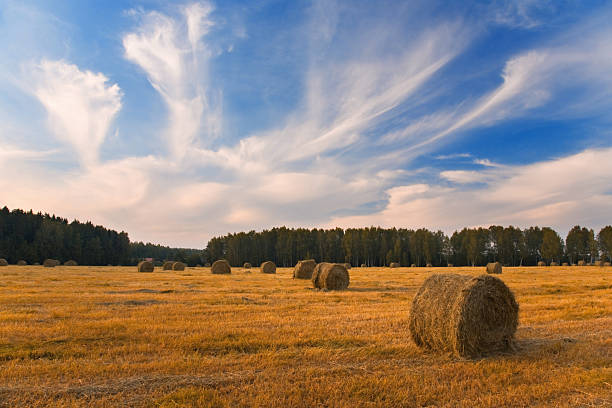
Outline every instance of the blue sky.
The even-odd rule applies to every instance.
[[[604,1],[539,1],[535,0],[458,2],[414,1],[267,1],[179,2],[145,1],[0,1],[0,204],[86,220],[129,232],[132,239],[201,248],[212,235],[276,226],[343,227],[374,225],[452,230],[466,226],[510,225],[549,225],[564,233],[576,223],[597,228],[611,223],[612,195],[612,7]]]

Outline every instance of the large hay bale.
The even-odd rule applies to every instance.
[[[243,268],[246,269],[250,269],[252,268],[252,264],[248,262],[246,262],[243,264]]]
[[[64,266],[78,266],[78,263],[74,260],[69,260],[65,262],[64,261]]]
[[[431,263],[427,263],[426,266],[426,267],[431,268],[432,266],[432,264]]]
[[[167,270],[172,270],[173,268],[174,261],[165,261],[162,266],[162,268],[164,271]]]
[[[550,263],[551,268],[552,267],[555,266],[559,266],[559,265],[558,263],[553,261],[553,262]]]
[[[212,274],[231,274],[231,269],[230,265],[228,261],[224,259],[222,259],[215,261],[212,265],[211,270]]]
[[[345,263],[343,264],[347,270],[350,270],[352,266],[351,265],[350,263]]]
[[[393,263],[390,263],[389,267],[392,268],[399,268],[400,266],[400,264],[396,262],[391,262]]]
[[[172,266],[172,270],[177,271],[184,271],[187,265],[185,263],[181,262],[174,262]]]
[[[58,265],[59,263],[59,261],[52,259],[45,259],[43,263],[43,266],[46,267],[54,267]]]
[[[306,260],[302,260],[298,262],[295,266],[294,270],[293,277],[299,279],[311,279],[314,269],[315,269],[316,263],[314,259],[310,259]]]
[[[138,263],[138,272],[153,272],[154,270],[154,266],[153,262],[149,261],[142,261]]]
[[[348,271],[343,264],[324,263],[320,263],[316,265],[311,278],[314,288],[332,290],[343,290],[349,287],[350,280]]]
[[[276,265],[271,261],[266,261],[262,263],[260,267],[261,272],[268,274],[275,274],[276,272]]]
[[[488,263],[486,267],[486,272],[489,274],[501,274],[502,272],[502,266],[500,262],[495,262],[493,263]]]
[[[577,263],[578,266],[585,266],[585,264],[586,264],[584,260],[579,260]]]
[[[512,347],[513,338],[518,325],[518,313],[519,307],[512,292],[499,278],[484,274],[477,277],[453,274],[435,274],[426,279],[414,298],[409,318],[409,329],[413,340],[418,346],[434,350],[448,351],[460,356],[475,357],[490,352],[507,350]]]
[[[8,263],[6,259],[2,258],[0,258],[0,266],[8,266]]]
[[[537,264],[538,267],[542,267],[546,266],[546,263],[543,261],[539,261]]]
[[[18,266],[23,266],[27,265],[27,262],[24,260],[19,260],[17,263]]]

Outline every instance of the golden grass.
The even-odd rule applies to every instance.
[[[191,268],[178,272],[137,273],[135,267],[73,267],[9,266],[0,270],[0,406],[15,407],[141,406],[146,407],[309,407],[316,406],[355,407],[397,406],[474,407],[567,407],[612,406],[612,268],[588,267],[505,268],[500,278],[513,290],[520,305],[517,352],[478,360],[459,359],[446,354],[432,354],[415,347],[407,330],[410,305],[417,288],[431,272],[481,274],[485,268],[352,268],[350,289],[339,292],[323,292],[310,289],[310,281],[292,279],[292,268],[278,268],[275,275],[249,273],[238,267],[229,275],[212,275],[209,268]]]

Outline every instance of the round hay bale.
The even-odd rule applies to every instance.
[[[347,270],[350,270],[352,266],[351,265],[350,263],[345,263],[343,264]]]
[[[449,263],[448,262],[447,267],[453,267],[455,266],[451,263]]]
[[[271,274],[275,274],[276,272],[276,265],[271,261],[266,261],[261,264],[260,269],[262,273]]]
[[[561,264],[563,265],[562,266],[566,267],[570,265],[566,262],[565,262]]]
[[[501,274],[502,272],[502,266],[500,262],[495,262],[493,263],[488,263],[486,267],[486,270],[487,274]]]
[[[416,267],[416,264],[411,264],[410,268],[411,267]]]
[[[43,263],[43,266],[46,267],[54,267],[58,265],[59,263],[59,262],[53,259],[45,259]]]
[[[368,266],[365,264],[361,264],[360,268],[361,266],[361,268],[365,268]]]
[[[78,263],[76,261],[72,260],[67,260],[69,261],[64,262],[64,266],[78,266]]]
[[[223,259],[215,261],[212,265],[211,270],[212,274],[231,274],[231,269],[230,265],[228,261],[224,259]]]
[[[537,264],[538,267],[542,267],[546,266],[546,263],[543,261],[539,261]]]
[[[595,266],[603,266],[602,262],[600,261],[596,261],[592,264]]]
[[[173,268],[174,261],[165,261],[162,266],[162,268],[164,271],[167,270],[172,270]]]
[[[389,267],[392,268],[399,268],[400,266],[400,264],[396,262],[391,262],[393,263],[390,263]]]
[[[586,264],[584,260],[579,260],[577,263],[578,266],[585,266],[585,264]]]
[[[172,266],[172,270],[177,271],[184,271],[187,265],[185,263],[181,262],[174,262]]]
[[[149,261],[142,261],[138,263],[138,272],[153,272],[154,270],[154,266],[153,262]]]
[[[209,263],[205,263],[204,267],[211,267],[211,264]]]
[[[550,263],[551,268],[552,267],[555,266],[559,266],[559,265],[558,263],[553,261],[553,262]]]
[[[293,278],[300,279],[311,279],[314,270],[316,265],[315,259],[309,259],[307,260],[302,260],[298,262],[295,266],[293,274]]]
[[[431,268],[432,266],[432,264],[431,263],[427,263],[426,266],[426,267]]]
[[[320,263],[316,265],[311,278],[314,288],[332,290],[343,290],[349,287],[350,280],[348,271],[343,264],[324,263]]]
[[[0,258],[0,266],[8,266],[8,263],[6,259],[2,258]]]
[[[17,263],[18,266],[23,266],[27,265],[27,262],[24,260],[19,260]]]
[[[252,264],[248,262],[246,262],[243,264],[243,268],[246,269],[250,269],[252,268]]]
[[[611,266],[611,263],[609,262],[604,262],[603,266],[607,267]]]
[[[499,278],[484,274],[477,277],[453,274],[435,274],[426,279],[414,298],[409,318],[409,328],[412,338],[418,346],[434,350],[447,351],[463,357],[475,357],[489,352],[504,351],[512,347],[513,338],[518,325],[518,305],[511,290]]]

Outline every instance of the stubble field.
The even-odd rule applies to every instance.
[[[413,345],[407,327],[410,305],[415,292],[427,276],[437,271],[479,275],[485,268],[352,268],[349,291],[323,292],[311,289],[310,281],[292,279],[292,270],[280,268],[275,276],[234,267],[231,275],[211,275],[209,268],[189,268],[183,272],[161,271],[137,274],[135,267],[64,267],[11,266],[0,268],[0,407],[142,406],[147,407],[381,407],[612,407],[612,267],[505,268],[501,278],[514,292],[521,309],[516,352],[472,360],[426,352]]]

